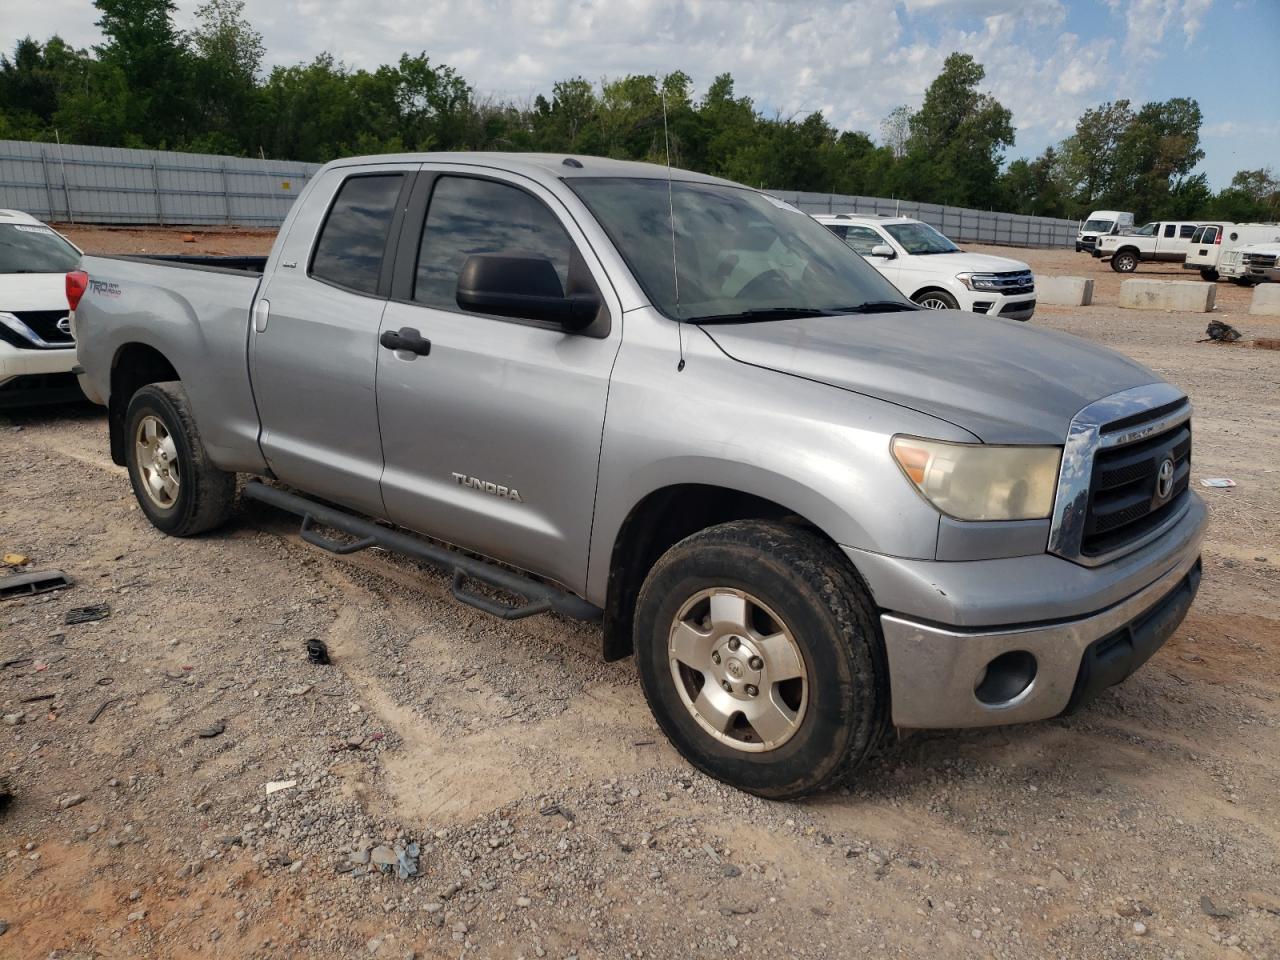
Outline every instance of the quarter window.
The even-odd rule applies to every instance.
[[[569,288],[569,266],[575,247],[562,225],[543,203],[519,188],[492,181],[462,177],[442,176],[434,187],[420,243],[413,299],[438,308],[457,310],[456,293],[458,276],[470,255],[492,253],[545,257],[554,265],[563,289]]]
[[[1196,229],[1196,225],[1182,225],[1179,229],[1179,235],[1182,240],[1192,236]]]
[[[861,255],[870,256],[874,247],[878,245],[887,245],[887,241],[872,228],[860,226],[850,226],[844,240],[851,248]]]
[[[352,176],[340,188],[320,233],[311,264],[311,276],[362,293],[376,294],[389,230],[403,182],[403,174]]]

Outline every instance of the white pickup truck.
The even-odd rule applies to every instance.
[[[1097,258],[1110,261],[1111,268],[1117,273],[1133,273],[1140,262],[1183,262],[1191,247],[1191,240],[1197,229],[1202,225],[1198,222],[1163,221],[1148,223],[1134,231],[1117,235],[1099,237],[1091,255]]]
[[[1030,320],[1035,308],[1034,277],[1027,263],[1003,257],[965,252],[931,226],[911,218],[838,214],[814,216],[816,220],[842,239],[910,299],[929,309],[958,309],[1021,321]]]

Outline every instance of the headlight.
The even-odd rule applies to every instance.
[[[996,279],[993,275],[967,272],[958,274],[955,277],[970,290],[987,291],[996,291],[1000,289]]]
[[[940,511],[958,520],[1018,520],[1047,518],[1052,512],[1062,448],[1033,446],[995,446],[953,443],[899,436],[892,441],[892,453],[904,472],[925,498]]]

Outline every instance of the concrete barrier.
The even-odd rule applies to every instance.
[[[1201,282],[1128,279],[1121,282],[1119,306],[1125,308],[1203,313],[1212,311],[1215,303],[1216,284]]]
[[[1094,282],[1091,278],[1070,276],[1037,276],[1035,280],[1037,304],[1054,305],[1079,306],[1091,305]]]
[[[1259,315],[1280,316],[1280,283],[1264,283],[1255,287],[1254,290],[1249,313],[1253,315]]]

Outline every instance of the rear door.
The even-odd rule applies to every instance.
[[[402,232],[392,301],[383,316],[382,331],[414,330],[430,347],[425,354],[383,348],[378,359],[377,399],[385,464],[381,487],[389,518],[398,524],[548,577],[580,592],[584,587],[609,378],[621,339],[621,306],[582,230],[559,199],[535,182],[515,174],[433,164],[423,168]],[[479,252],[546,257],[552,261],[567,294],[593,289],[601,294],[608,313],[585,333],[571,333],[546,322],[465,312],[456,303],[457,275],[468,257]]]
[[[376,164],[329,170],[326,183],[316,184],[283,243],[276,266],[255,308],[251,337],[251,379],[262,425],[260,447],[275,476],[308,492],[378,517],[384,514],[379,484],[382,466],[375,386],[379,328],[390,285],[392,250],[417,165]]]

